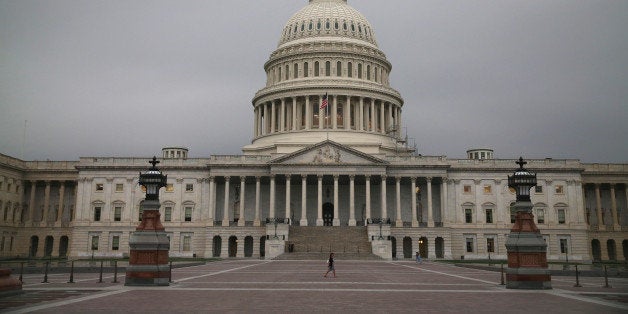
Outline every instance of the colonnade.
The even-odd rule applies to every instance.
[[[347,95],[328,95],[328,110],[320,108],[323,99],[322,95],[286,97],[256,104],[254,111],[254,138],[277,133],[303,130],[322,129],[336,129],[351,130],[388,134],[392,131],[399,135],[401,120],[401,106],[396,103],[378,99]]]
[[[604,208],[602,207],[601,186],[604,183],[591,183],[594,187],[595,199],[595,211],[597,222],[597,226],[598,230],[602,231],[606,230],[606,226],[603,214]],[[613,183],[609,183],[610,194],[611,216],[612,220],[611,225],[614,230],[621,230],[619,217],[618,214],[617,197],[616,190],[617,184]],[[624,183],[625,198],[628,203],[628,189]],[[585,194],[587,183],[583,183],[582,186],[583,192],[583,196]]]
[[[41,210],[41,215],[39,220],[34,220],[37,218],[36,197],[37,188],[39,180],[30,180],[30,192],[27,212],[22,215],[22,217],[26,223],[35,223],[39,222],[45,225],[48,223],[61,223],[66,202],[71,203],[66,200],[66,186],[70,187],[76,185],[72,182],[63,180],[56,181],[48,180],[43,180],[44,186],[44,193],[43,204],[40,204]],[[56,195],[54,207],[51,206],[52,188],[53,185],[57,187]],[[70,205],[71,208],[74,205]]]

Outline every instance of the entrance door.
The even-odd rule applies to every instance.
[[[324,203],[322,208],[323,214],[323,220],[324,226],[331,226],[333,225],[334,213],[334,205],[330,203]]]

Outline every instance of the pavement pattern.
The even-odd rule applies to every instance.
[[[449,264],[426,261],[420,264],[409,261],[360,261],[336,260],[336,276],[322,277],[326,270],[326,261],[299,261],[225,260],[204,265],[172,269],[172,284],[166,287],[124,287],[124,274],[118,274],[116,284],[112,273],[103,275],[103,283],[99,283],[99,273],[75,273],[73,283],[68,283],[69,274],[53,274],[48,276],[48,283],[41,283],[44,276],[36,274],[24,275],[24,294],[0,298],[0,313],[192,313],[225,312],[290,313],[296,312],[389,313],[393,312],[452,313],[628,313],[628,278],[609,278],[609,288],[602,277],[580,277],[580,287],[574,287],[575,277],[552,276],[552,290],[513,290],[501,285],[501,276],[499,272],[465,268]]]

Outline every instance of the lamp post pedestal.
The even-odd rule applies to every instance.
[[[12,271],[8,268],[4,269],[0,268],[0,297],[3,297],[23,293],[22,286],[22,282],[18,279],[12,276],[11,275]]]

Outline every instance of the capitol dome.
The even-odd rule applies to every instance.
[[[347,4],[345,0],[311,0],[308,5],[293,15],[288,21],[285,26],[279,43],[279,47],[286,43],[294,41],[302,41],[313,40],[328,37],[341,37],[365,42],[377,48],[377,45],[372,27],[365,17],[359,12]]]
[[[288,154],[324,141],[329,140],[371,155],[395,155],[412,153],[413,149],[408,148],[401,133],[401,117],[403,100],[399,92],[390,86],[389,76],[392,66],[377,44],[372,26],[362,14],[347,4],[347,0],[310,0],[306,6],[290,17],[283,29],[279,43],[264,65],[266,76],[266,85],[256,93],[252,101],[253,109],[253,138],[251,144],[242,148],[245,155],[279,155]]]

